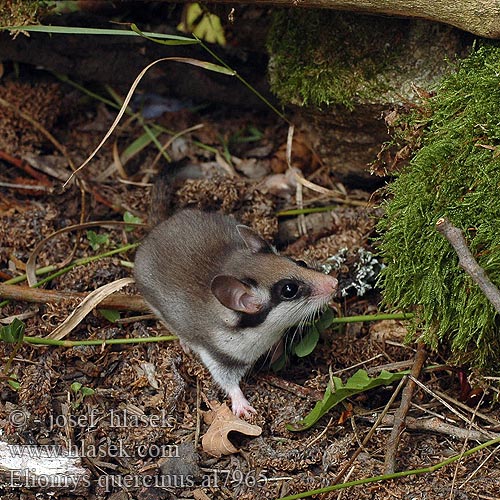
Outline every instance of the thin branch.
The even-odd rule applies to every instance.
[[[87,295],[86,293],[72,292],[64,292],[53,290],[48,290],[16,285],[7,285],[0,282],[0,298],[37,303],[45,303],[58,304],[70,301],[81,302]],[[129,295],[116,293],[105,298],[99,305],[100,308],[139,312],[147,312],[149,309],[140,295]]]
[[[268,373],[261,376],[261,380],[262,380],[272,386],[284,390],[297,396],[304,399],[308,399],[323,400],[323,392],[313,389],[309,387],[305,387],[290,381],[286,380],[271,373]]]
[[[494,426],[498,429],[500,425],[500,421],[494,418],[487,414],[480,412],[475,409],[470,407],[445,393],[434,389],[434,393],[438,396],[447,401],[453,404],[463,410],[470,413],[474,413],[477,417],[489,423]]]
[[[465,238],[461,230],[453,225],[447,218],[440,218],[436,224],[436,230],[442,234],[448,241],[454,249],[459,259],[459,264],[480,288],[499,314],[500,314],[500,292],[496,286],[492,283],[485,272],[478,264],[467,245]]]
[[[491,439],[500,437],[500,434],[492,434],[488,432],[484,432],[477,430],[469,429],[450,424],[437,417],[435,417],[424,419],[407,416],[405,420],[405,428],[410,430],[431,432],[438,433],[464,440],[472,440],[480,442],[485,442]],[[382,425],[394,425],[395,417],[388,416],[382,421]]]
[[[387,450],[385,458],[385,473],[390,474],[394,473],[396,466],[396,458],[400,437],[405,427],[405,420],[408,412],[411,405],[411,401],[416,385],[414,381],[409,379],[406,386],[403,391],[402,398],[400,406],[396,412],[394,418],[394,425],[388,440]],[[421,342],[418,346],[417,351],[412,369],[411,374],[415,379],[419,377],[423,366],[427,357],[427,353],[423,344]]]
[[[477,430],[488,434],[489,436],[493,437],[495,434],[488,430],[483,429],[472,421],[474,420],[469,418],[460,412],[454,407],[448,403],[434,392],[417,379],[413,378],[414,383],[416,384],[423,390],[429,394],[438,401],[450,411],[460,419],[466,423],[470,427],[472,427]]]
[[[53,188],[41,185],[19,184],[16,183],[0,182],[0,187],[3,187],[11,189],[24,190],[42,191],[51,192],[53,191]]]

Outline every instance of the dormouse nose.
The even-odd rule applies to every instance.
[[[317,289],[317,295],[326,295],[330,296],[336,292],[338,287],[338,280],[330,275],[322,275],[322,279],[318,280]]]

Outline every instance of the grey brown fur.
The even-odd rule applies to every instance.
[[[138,287],[151,308],[180,339],[183,344],[197,353],[216,381],[232,399],[234,412],[239,415],[246,415],[253,410],[239,388],[239,381],[257,359],[271,348],[281,337],[286,329],[315,312],[327,302],[336,288],[336,279],[299,266],[289,259],[280,256],[256,233],[246,226],[240,226],[232,217],[189,209],[180,211],[155,227],[143,242],[137,253],[134,273]],[[290,295],[297,288],[297,296],[292,299],[281,297],[282,293]]]

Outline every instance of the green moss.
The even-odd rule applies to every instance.
[[[4,0],[4,8],[0,10],[0,26],[10,26],[34,24],[37,22],[37,15],[40,9],[45,9],[46,2],[38,0]]]
[[[282,9],[274,12],[267,45],[270,56],[269,72],[272,91],[283,101],[299,105],[310,105],[317,106],[342,104],[351,110],[357,104],[398,103],[419,100],[417,88],[434,89],[443,75],[450,70],[446,60],[452,60],[463,44],[457,31],[442,24],[416,20],[408,20],[324,10],[298,9]]]
[[[500,367],[500,318],[478,287],[458,265],[458,258],[448,242],[434,229],[438,218],[445,215],[464,232],[472,253],[494,283],[500,285],[500,48],[490,44],[481,48],[462,61],[455,73],[445,78],[435,96],[429,102],[431,113],[428,125],[422,136],[422,146],[406,168],[388,188],[391,198],[385,205],[385,215],[378,225],[382,233],[380,247],[387,264],[382,279],[385,303],[392,308],[418,310],[420,323],[413,333],[420,332],[424,341],[433,346],[441,344],[450,348],[453,361],[467,362],[488,372],[496,372]]]
[[[277,11],[274,15],[273,23],[268,38],[268,49],[271,55],[270,75],[272,89],[282,100],[302,105],[310,104],[317,105],[342,104],[350,108],[354,106],[355,99],[369,97],[380,93],[387,87],[387,83],[380,76],[383,70],[395,57],[403,25],[387,19],[348,14],[325,10],[312,10],[293,9]]]

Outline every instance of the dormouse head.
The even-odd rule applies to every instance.
[[[236,326],[243,327],[254,327],[264,324],[270,333],[281,332],[299,322],[309,318],[325,306],[337,290],[337,279],[308,268],[305,264],[278,255],[275,249],[253,230],[246,226],[237,226],[238,232],[250,253],[235,256],[229,267],[228,273],[215,276],[211,284],[211,292],[223,306],[237,313],[238,319]]]

